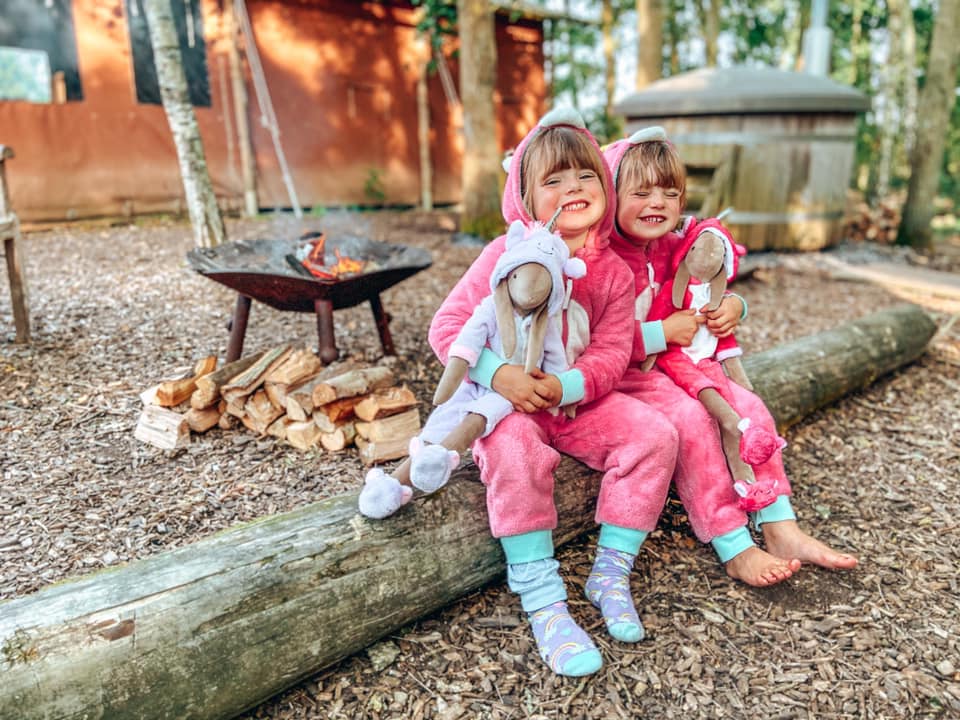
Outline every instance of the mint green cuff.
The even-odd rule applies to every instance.
[[[568,370],[560,373],[557,376],[561,383],[563,393],[559,405],[564,406],[573,403],[579,402],[584,398],[585,392],[585,384],[583,375],[580,370],[572,368]]]
[[[722,563],[725,563],[754,545],[750,532],[746,526],[742,526],[713,539],[711,543],[718,555]]]
[[[553,557],[554,552],[551,529],[541,531],[534,531],[500,538],[500,542],[504,550],[507,564],[511,565],[532,562]]]
[[[747,302],[744,297],[736,293],[731,292],[727,293],[731,296],[736,297],[741,301],[742,305],[742,312],[740,318],[741,323],[747,318],[748,314],[748,306]]]
[[[648,535],[646,531],[637,530],[604,523],[601,527],[598,542],[599,546],[627,553],[631,555],[637,555],[642,544]]]
[[[641,322],[641,332],[645,354],[649,356],[653,354],[663,352],[667,347],[662,320]]]
[[[756,529],[760,529],[762,524],[787,520],[796,520],[796,515],[790,502],[789,496],[785,495],[780,495],[772,504],[753,513],[753,518]]]
[[[504,359],[488,348],[484,348],[481,352],[475,366],[469,370],[468,376],[472,381],[489,389],[492,389],[492,379],[498,369],[508,363]]]

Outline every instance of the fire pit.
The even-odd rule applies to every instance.
[[[431,265],[432,259],[427,250],[379,242],[351,235],[326,236],[320,233],[310,233],[295,239],[260,239],[230,243],[212,248],[196,248],[187,254],[188,261],[194,270],[238,292],[233,318],[229,326],[231,332],[226,359],[228,363],[241,355],[252,299],[258,300],[278,310],[316,313],[320,358],[328,364],[338,357],[334,335],[333,311],[369,301],[385,355],[394,355],[395,351],[379,293]]]

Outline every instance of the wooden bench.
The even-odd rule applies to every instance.
[[[11,209],[6,179],[6,160],[14,158],[13,149],[0,144],[0,236],[3,240],[16,332],[16,343],[29,343],[30,337],[27,291],[18,244],[20,237],[19,219]]]

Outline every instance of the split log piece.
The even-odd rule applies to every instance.
[[[378,442],[400,440],[406,442],[419,433],[421,426],[418,408],[413,408],[402,413],[381,419],[368,422],[357,421],[356,426],[357,433],[361,438],[370,442]]]
[[[270,372],[264,379],[264,387],[271,402],[277,407],[285,410],[285,400],[288,389],[307,378],[317,375],[323,368],[322,362],[314,353],[305,349],[299,349],[292,352],[283,363]]]
[[[327,433],[325,432],[320,434],[320,444],[327,450],[332,452],[341,451],[353,444],[357,433],[354,422],[345,422],[338,425],[334,431]]]
[[[256,391],[248,398],[244,407],[244,414],[241,419],[247,427],[263,436],[271,423],[284,414],[283,410],[275,407],[270,401],[265,390],[261,389]]]
[[[304,451],[309,449],[318,445],[320,440],[321,432],[314,422],[310,421],[304,422],[291,422],[286,429],[286,440],[291,446]]]
[[[233,399],[250,395],[262,384],[264,377],[284,361],[291,352],[291,348],[287,344],[267,350],[255,363],[221,387],[221,394],[228,402]]]
[[[0,602],[0,669],[0,717],[37,720],[66,715],[146,720],[193,715],[228,719],[472,591],[505,577],[501,545],[490,536],[483,487],[470,463],[458,470],[443,491],[417,498],[390,519],[372,522],[357,515],[357,494],[350,494],[228,529],[192,544],[108,570],[50,585],[28,596]],[[750,357],[746,368],[780,423],[786,424],[812,412],[841,393],[854,391],[920,356],[937,327],[919,307],[900,305],[806,339]],[[559,525],[553,534],[557,547],[595,527],[594,506],[600,475],[565,457],[555,473]],[[829,394],[809,390],[818,386],[830,386]],[[256,648],[257,662],[251,662],[250,648]]]
[[[282,415],[267,427],[266,434],[280,440],[285,440],[287,436],[287,429],[289,425],[295,422],[285,415]]]
[[[369,422],[405,411],[417,406],[418,402],[411,390],[405,386],[399,386],[375,391],[361,401],[354,409],[355,414],[361,420]]]
[[[264,355],[263,351],[227,364],[209,374],[197,379],[196,383],[197,388],[191,396],[191,406],[198,409],[209,407],[220,400],[220,388],[234,378],[246,370]]]
[[[210,355],[197,362],[192,371],[185,377],[167,381],[161,382],[157,388],[156,403],[164,407],[174,407],[190,399],[196,388],[196,383],[199,378],[212,372],[216,369],[217,359],[216,355]]]
[[[302,414],[304,419],[314,411],[315,406],[312,399],[314,388],[328,379],[351,371],[357,368],[351,360],[343,363],[328,366],[316,375],[302,380],[288,388],[285,400],[288,414],[295,415]],[[299,406],[299,410],[290,411],[293,403]]]
[[[314,410],[314,416],[318,413],[325,415],[334,423],[354,417],[354,407],[361,402],[364,396],[357,396],[338,399],[318,407]]]
[[[135,438],[161,449],[170,450],[180,448],[189,443],[190,435],[190,429],[184,415],[175,411],[155,405],[148,405],[143,408],[139,417],[134,433]]]
[[[191,431],[198,433],[203,433],[217,425],[222,414],[218,408],[216,406],[202,409],[191,408],[185,413],[184,417]]]
[[[395,381],[393,373],[389,368],[376,366],[368,368],[359,369],[345,373],[329,379],[317,385],[313,391],[313,403],[315,407],[327,404],[337,400],[365,395],[375,390],[393,385]]]

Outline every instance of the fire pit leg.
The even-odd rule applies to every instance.
[[[231,333],[225,362],[229,363],[240,358],[242,352],[245,335],[251,304],[251,298],[238,292],[238,294],[233,317],[230,323],[230,329]]]
[[[370,295],[369,300],[382,345],[383,350],[385,355],[394,355],[396,354],[389,328],[389,319],[387,315],[384,311],[382,303],[378,294]]]
[[[319,298],[314,301],[314,305],[317,319],[318,341],[319,358],[326,364],[332,363],[339,357],[335,341],[333,319],[333,304],[330,300]]]

